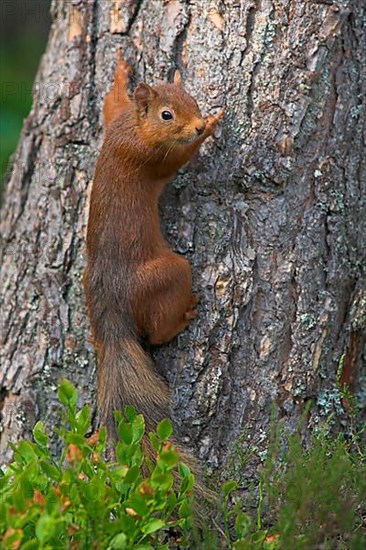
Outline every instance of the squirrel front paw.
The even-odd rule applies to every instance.
[[[209,115],[206,119],[206,130],[207,135],[212,135],[214,131],[216,126],[222,119],[224,114],[224,110],[222,109],[215,115]]]
[[[116,79],[118,79],[122,81],[127,81],[129,78],[133,70],[131,66],[123,59],[122,54],[122,50],[118,50],[117,53],[117,62],[116,75]]]

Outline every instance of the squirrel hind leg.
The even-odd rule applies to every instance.
[[[177,299],[174,305],[173,299],[177,297],[172,295],[175,293],[167,293],[170,295],[160,296],[156,296],[157,303],[152,311],[155,311],[155,315],[150,318],[148,324],[145,328],[149,344],[154,345],[158,345],[166,343],[170,341],[176,336],[187,328],[191,320],[195,318],[197,314],[195,307],[197,303],[198,299],[194,296],[184,304],[179,304]],[[156,311],[161,312],[157,318]]]
[[[157,327],[153,327],[148,334],[148,338],[149,344],[154,345],[159,345],[167,343],[180,333],[184,331],[190,322],[184,317],[178,322],[173,325],[163,327],[161,326]]]
[[[105,98],[104,105],[104,124],[107,128],[131,102],[131,101],[128,95],[128,86],[132,69],[122,57],[121,51],[119,51],[117,55],[117,65],[114,78],[114,82],[112,88]]]
[[[195,307],[198,300],[192,293],[192,281],[191,268],[187,260],[171,252],[167,252],[141,265],[135,275],[136,279],[134,283],[135,293],[131,298],[131,305],[138,333],[144,335],[150,344],[157,345],[168,342],[185,329],[196,314]]]

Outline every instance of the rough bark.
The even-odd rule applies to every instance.
[[[307,400],[314,400],[308,422],[313,425],[334,410],[342,421],[342,404],[336,382],[337,370],[343,382],[350,383],[364,404],[365,333],[366,301],[364,282],[366,220],[365,117],[365,6],[362,0],[316,2],[223,0],[186,2],[182,0],[77,0],[52,3],[53,26],[37,79],[33,109],[25,123],[14,164],[3,209],[2,326],[4,340],[1,373],[3,426],[1,452],[7,459],[6,442],[28,434],[39,416],[52,425],[57,422],[56,381],[64,375],[77,384],[83,402],[95,403],[95,364],[81,287],[87,195],[90,190],[94,164],[102,139],[102,101],[110,86],[118,47],[136,69],[136,79],[165,79],[180,67],[186,85],[206,113],[223,106],[227,114],[215,139],[205,145],[198,158],[182,171],[161,201],[163,223],[172,246],[192,261],[196,291],[201,297],[199,316],[185,333],[153,353],[158,368],[166,374],[174,393],[174,415],[179,433],[211,467],[223,466],[237,443],[242,450],[255,449],[258,458],[267,445],[272,402],[287,425],[293,428]],[[339,361],[344,355],[344,369],[339,373]]]

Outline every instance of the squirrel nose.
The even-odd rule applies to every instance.
[[[195,130],[196,128],[196,132],[199,136],[200,135],[204,132],[205,126],[206,125],[202,124],[198,126],[196,126]]]

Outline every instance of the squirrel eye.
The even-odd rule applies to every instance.
[[[166,121],[173,119],[173,115],[170,111],[166,110],[164,110],[161,114],[162,119]]]

